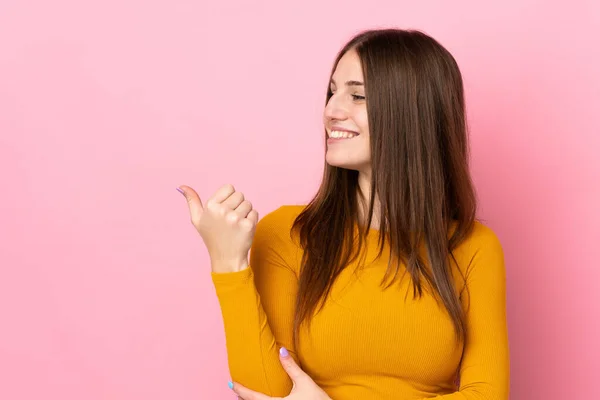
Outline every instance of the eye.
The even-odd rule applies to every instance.
[[[352,97],[353,99],[358,101],[359,100],[364,100],[365,98],[364,96],[353,94]]]

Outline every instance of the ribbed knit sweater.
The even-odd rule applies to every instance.
[[[408,273],[405,278],[386,289],[381,284],[388,262],[389,248],[386,243],[382,256],[378,258],[377,230],[370,230],[367,237],[366,262],[362,268],[357,268],[358,262],[348,265],[337,278],[323,309],[312,318],[310,329],[300,329],[298,349],[293,344],[292,331],[299,272],[303,250],[290,233],[292,224],[304,206],[283,206],[263,217],[258,223],[250,255],[249,268],[234,273],[211,273],[223,316],[229,366],[232,379],[251,389],[273,396],[285,397],[291,391],[292,382],[279,363],[278,348],[284,345],[306,373],[334,400],[376,400],[384,399],[417,400],[431,398],[442,400],[507,400],[509,390],[509,353],[506,320],[505,291],[505,268],[502,248],[494,232],[478,221],[471,234],[453,253],[461,272],[466,278],[466,287],[459,271],[452,272],[465,312],[467,325],[466,342],[462,343],[456,340],[452,322],[441,301],[437,301],[426,287],[422,297],[413,297],[412,284]]]

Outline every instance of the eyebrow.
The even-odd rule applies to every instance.
[[[364,83],[359,81],[351,80],[350,81],[346,81],[345,84],[347,86],[364,86]],[[330,81],[330,85],[332,84],[337,85],[333,79],[333,77]]]

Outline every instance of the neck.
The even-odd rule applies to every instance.
[[[358,183],[360,191],[363,195],[366,201],[362,204],[359,193],[357,194],[359,201],[359,221],[362,225],[366,225],[367,219],[368,209],[370,201],[371,181],[371,172],[366,172],[360,171],[358,178]],[[380,212],[380,204],[379,199],[376,194],[375,200],[373,216],[370,227],[372,229],[379,229]]]

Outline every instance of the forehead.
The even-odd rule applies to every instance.
[[[354,50],[350,50],[344,54],[337,64],[335,71],[332,77],[339,85],[341,81],[353,80],[363,81],[363,76],[360,59],[356,51]]]

